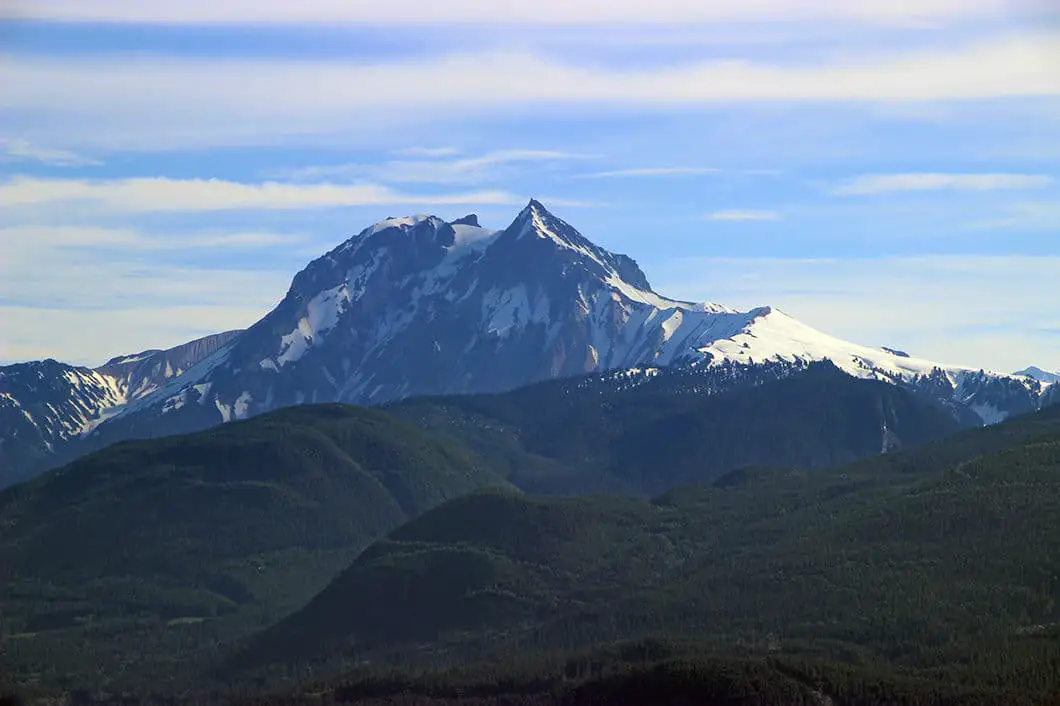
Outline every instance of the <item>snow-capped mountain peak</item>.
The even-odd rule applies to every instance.
[[[659,295],[654,292],[646,276],[634,260],[625,255],[610,252],[598,246],[586,238],[571,225],[554,215],[536,199],[532,199],[501,236],[502,242],[515,242],[527,238],[552,246],[552,253],[564,256],[572,263],[578,263],[592,275],[603,281],[616,296],[625,300],[664,309],[672,308],[695,313],[737,313],[733,309],[710,302],[695,303],[670,299]]]
[[[932,379],[958,393],[971,373],[886,350],[852,344],[813,329],[771,306],[740,312],[718,304],[679,301],[657,294],[633,259],[600,248],[533,198],[503,232],[483,228],[474,215],[450,222],[428,214],[388,219],[369,227],[300,272],[282,303],[234,344],[225,358],[195,381],[195,397],[227,419],[248,416],[280,405],[329,400],[378,403],[413,395],[493,391],[513,388],[543,379],[639,366],[753,364],[781,361],[798,364],[827,358],[849,374],[894,382]],[[990,422],[1006,413],[994,404],[980,416]],[[181,391],[178,402],[161,403],[164,408],[181,408],[190,395]]]
[[[1048,372],[1036,366],[1031,366],[1023,370],[1014,373],[1014,375],[1028,377],[1049,385],[1060,383],[1060,373]]]
[[[112,360],[98,375],[124,380],[111,392],[94,393],[90,411],[63,418],[98,444],[132,437],[192,430],[294,404],[331,401],[377,404],[412,396],[503,391],[547,379],[597,372],[660,368],[751,370],[764,365],[800,371],[810,362],[827,359],[851,375],[888,381],[930,393],[967,423],[993,422],[1059,398],[1056,387],[1025,376],[1007,376],[932,363],[891,349],[862,346],[825,334],[768,305],[744,313],[719,304],[679,301],[656,293],[636,261],[598,246],[533,199],[503,231],[484,228],[473,214],[451,222],[429,215],[388,218],[365,229],[305,266],[277,307],[245,332],[211,342],[182,365],[165,368],[155,352]],[[19,419],[25,396],[0,386],[0,406]],[[147,378],[135,372],[151,365]]]
[[[441,222],[435,217],[424,214],[418,214],[405,217],[389,217],[371,226],[363,231],[359,237],[369,236],[382,231],[393,230],[400,232],[405,232],[427,221],[432,221]]]
[[[574,256],[584,258],[607,270],[617,273],[619,269],[616,265],[613,254],[597,246],[579,233],[573,226],[553,215],[538,200],[532,199],[505,232],[505,237],[514,240],[530,237],[546,241],[561,249],[570,251]],[[631,272],[633,281],[628,283],[643,289],[650,289],[643,274],[636,275]]]
[[[747,323],[731,335],[718,338],[698,350],[711,356],[713,360],[729,360],[744,363],[752,363],[773,360],[801,361],[830,360],[839,368],[850,374],[863,377],[893,377],[927,375],[941,365],[898,353],[891,350],[854,344],[816,330],[774,307],[765,306],[746,313]]]
[[[518,230],[518,237],[524,237],[530,235],[553,240],[564,247],[569,247],[573,246],[571,235],[574,229],[570,225],[554,216],[537,199],[531,199],[527,205],[518,215],[510,227],[513,231]]]

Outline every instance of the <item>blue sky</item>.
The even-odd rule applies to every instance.
[[[487,226],[504,227],[529,197],[535,196],[602,246],[634,256],[662,294],[747,308],[770,303],[822,330],[866,344],[895,346],[936,360],[1008,371],[1031,364],[1060,370],[1060,16],[1051,0],[923,0],[915,5],[811,0],[602,2],[447,0],[253,2],[245,1],[9,0],[0,12],[0,362],[49,357],[93,365],[120,353],[173,345],[198,335],[251,324],[283,296],[292,276],[309,260],[385,216],[424,212],[452,218],[476,211]]]

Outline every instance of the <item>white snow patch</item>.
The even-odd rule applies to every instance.
[[[309,301],[306,307],[306,313],[299,321],[296,329],[281,338],[280,353],[276,359],[281,367],[301,359],[311,347],[317,345],[336,324],[350,298],[346,284],[341,286],[322,292]]]
[[[712,355],[716,364],[726,360],[763,362],[773,360],[782,360],[790,362],[813,360],[829,360],[841,369],[856,377],[889,379],[931,374],[940,365],[917,358],[897,356],[881,349],[850,343],[818,331],[773,308],[765,307],[748,313],[746,323],[738,330],[711,340],[705,340],[699,350]]]
[[[250,404],[252,402],[253,398],[249,391],[244,391],[236,400],[234,404],[234,413],[236,418],[240,419],[244,419],[248,416]]]
[[[496,334],[503,338],[508,336],[512,328],[523,322],[530,316],[530,304],[526,285],[520,284],[512,288],[500,291],[494,290],[488,293],[483,299],[483,315],[486,320],[486,328],[489,333]]]
[[[493,289],[482,296],[482,316],[486,331],[504,338],[514,330],[519,330],[530,324],[548,324],[550,303],[545,293],[538,293],[532,300],[526,284],[520,284],[504,290]]]
[[[683,314],[679,310],[674,312],[662,322],[661,326],[663,334],[662,340],[665,342],[670,340],[683,323]]]
[[[163,413],[175,411],[182,409],[188,402],[192,392],[196,393],[198,404],[204,405],[212,388],[212,383],[208,382],[191,385],[165,400],[162,407]]]
[[[119,365],[123,365],[141,362],[155,355],[155,353],[143,353],[121,357],[115,360],[113,364]]]
[[[1006,412],[999,410],[996,406],[984,403],[974,403],[969,406],[983,421],[985,425],[993,425],[1005,421],[1010,415]]]
[[[97,427],[104,422],[120,413],[121,407],[111,407],[100,410],[97,417],[93,419],[89,419],[84,422],[77,433],[81,436],[85,436],[92,432]]]
[[[481,249],[492,243],[501,232],[476,226],[464,224],[451,224],[455,236],[453,245],[449,247],[449,253],[470,249]]]
[[[410,228],[430,219],[430,216],[423,214],[418,214],[413,216],[389,218],[375,224],[364,231],[363,235],[372,235],[390,228]]]
[[[64,378],[73,386],[80,386],[83,382],[83,380],[76,372],[71,370],[68,370],[63,373]]]
[[[169,398],[163,403],[162,412],[165,413],[176,411],[184,407],[187,401],[187,391],[184,392]]]

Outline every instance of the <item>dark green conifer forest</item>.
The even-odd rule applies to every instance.
[[[384,412],[335,405],[294,408],[189,436],[119,444],[0,494],[0,661],[9,703],[244,704],[736,704],[963,705],[1060,703],[1060,407],[987,428],[955,431],[934,410],[897,388],[835,378],[824,369],[700,401],[675,397],[571,400],[550,414],[532,414],[530,396],[557,399],[546,387],[499,396],[413,401]],[[906,449],[882,455],[865,447],[883,414],[908,436]],[[788,402],[820,389],[820,401]]]

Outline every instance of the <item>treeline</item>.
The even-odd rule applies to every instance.
[[[825,662],[800,663],[774,659],[743,660],[717,657],[678,657],[637,665],[621,662],[606,663],[598,657],[569,658],[558,669],[531,674],[516,664],[510,672],[502,666],[484,669],[477,676],[467,672],[403,675],[395,672],[366,675],[351,683],[270,696],[244,696],[216,693],[189,698],[102,696],[81,691],[44,702],[54,706],[214,706],[221,703],[236,706],[330,706],[350,704],[413,706],[614,706],[672,705],[729,706],[988,706],[1060,706],[1060,690],[1023,692],[1011,689],[972,688],[944,679],[934,680]],[[12,695],[0,698],[0,706],[33,706]],[[575,674],[593,674],[578,679]]]

